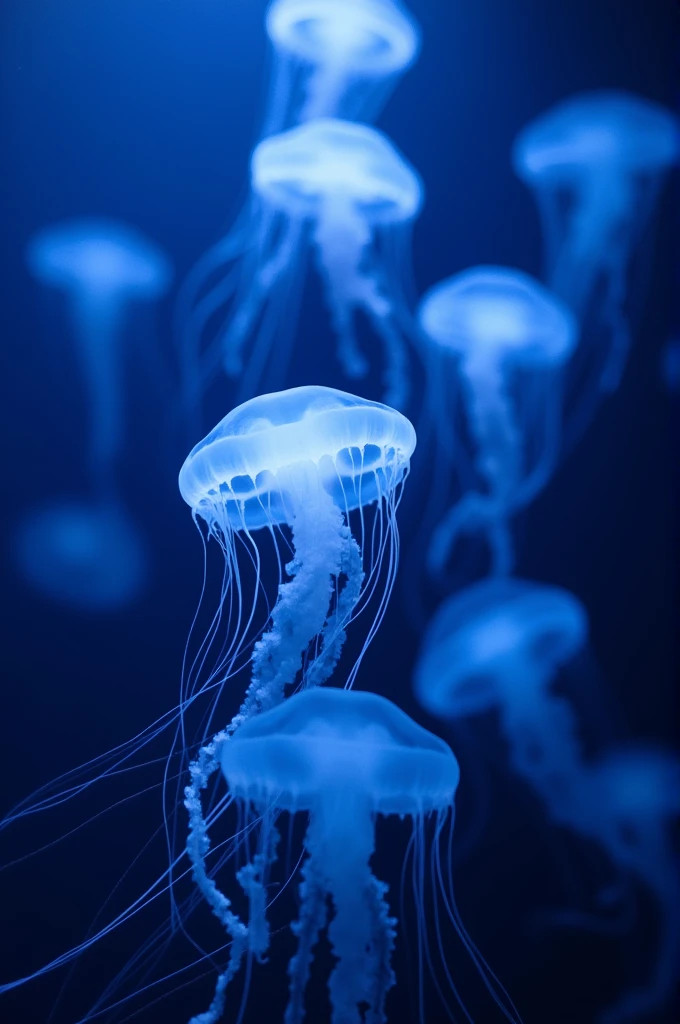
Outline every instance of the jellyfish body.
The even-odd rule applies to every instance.
[[[673,998],[680,958],[680,868],[674,836],[680,814],[680,761],[676,754],[653,746],[613,748],[584,769],[573,816],[569,823],[574,830],[598,843],[605,851],[616,867],[635,876],[653,896],[660,919],[658,950],[650,980],[646,985],[623,993],[601,1018],[608,1024],[650,1020],[663,1010]]]
[[[65,294],[89,404],[88,465],[94,496],[93,503],[54,503],[32,512],[20,528],[13,544],[18,566],[26,580],[50,596],[77,606],[100,611],[126,603],[143,584],[145,558],[142,541],[117,494],[115,467],[123,442],[123,391],[121,339],[128,309],[134,303],[156,299],[167,289],[171,278],[170,266],[164,254],[135,230],[111,221],[87,220],[68,222],[44,229],[32,239],[27,252],[28,266],[36,280]]]
[[[380,99],[397,76],[404,73],[416,59],[420,44],[420,34],[415,20],[400,4],[390,0],[274,0],[267,11],[266,30],[279,59],[287,59],[300,69],[291,76],[303,78],[302,98],[293,103],[293,119],[301,121],[330,116],[340,116],[364,119],[377,110]],[[277,74],[282,75],[285,70],[280,67]]]
[[[289,965],[289,998],[284,1024],[300,1024],[305,1018],[304,999],[315,947],[322,930],[326,927],[335,962],[328,985],[333,1024],[357,1024],[364,1019],[362,1005],[376,1024],[386,1021],[384,1000],[395,979],[390,960],[396,934],[386,897],[387,887],[376,879],[369,866],[375,845],[376,816],[396,814],[420,822],[428,813],[443,817],[453,807],[459,776],[457,760],[444,742],[422,728],[388,700],[369,693],[327,688],[304,690],[276,708],[248,721],[220,748],[220,765],[231,795],[246,808],[253,806],[271,831],[273,814],[284,811],[309,815],[305,844],[306,859],[301,874],[299,920],[292,926],[299,946]],[[266,931],[252,913],[264,909],[251,900],[249,928],[232,943],[229,963],[210,1010],[194,1019],[195,1024],[212,1024],[221,1015],[226,994],[226,978],[230,979],[249,945],[246,936],[262,936]],[[247,865],[240,880],[250,878]],[[334,915],[328,925],[329,901]],[[261,874],[266,867],[257,863],[255,870]]]
[[[369,367],[356,339],[356,314],[362,314],[384,348],[384,396],[386,403],[403,408],[408,396],[407,340],[412,333],[403,292],[407,246],[401,242],[422,207],[423,187],[417,174],[384,134],[368,126],[324,117],[263,140],[254,151],[251,162],[251,188],[260,209],[245,258],[234,262],[234,286],[221,306],[220,326],[204,359],[206,370],[188,367],[189,379],[203,382],[217,364],[216,350],[229,377],[241,376],[240,393],[245,398],[257,390],[264,372],[285,375],[297,317],[296,303],[305,285],[307,253],[311,248],[322,282],[343,369],[349,378],[363,377]]]
[[[500,267],[480,267],[467,270],[434,286],[423,298],[419,311],[419,322],[425,339],[444,356],[454,360],[467,416],[468,431],[474,450],[474,465],[481,489],[464,496],[445,518],[434,534],[428,556],[431,571],[442,571],[461,532],[482,528],[487,534],[493,554],[493,570],[500,575],[512,569],[513,555],[509,531],[509,517],[526,503],[548,479],[556,457],[555,411],[559,417],[559,398],[554,385],[576,342],[576,323],[567,309],[532,278],[518,271]],[[451,430],[451,421],[438,427]],[[537,391],[540,409],[534,408]]]
[[[664,108],[644,98],[621,91],[602,91],[580,94],[566,99],[526,126],[516,139],[512,157],[517,175],[534,191],[542,218],[546,259],[546,277],[550,288],[572,308],[582,322],[595,310],[597,319],[606,326],[609,339],[604,353],[584,353],[582,357],[596,372],[595,390],[612,391],[618,386],[625,364],[630,342],[624,307],[627,294],[630,262],[641,235],[652,214],[663,176],[680,156],[680,134],[676,118]],[[581,372],[591,385],[593,373]]]
[[[52,599],[90,610],[108,610],[127,604],[141,590],[146,570],[146,554],[137,532],[127,516],[112,505],[82,505],[65,503],[45,506],[31,515],[23,522],[15,539],[15,556],[25,579]]]
[[[414,675],[414,691],[421,705],[437,717],[452,720],[497,708],[514,770],[535,790],[556,820],[561,821],[570,814],[576,786],[580,778],[582,758],[576,730],[576,719],[567,701],[552,694],[549,688],[559,668],[581,650],[587,638],[587,620],[583,607],[574,596],[561,589],[514,578],[486,580],[455,595],[441,606],[427,631]]]

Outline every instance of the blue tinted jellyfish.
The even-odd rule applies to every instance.
[[[123,392],[121,339],[128,310],[135,303],[159,298],[169,286],[172,271],[164,254],[132,228],[102,220],[69,221],[43,230],[31,240],[27,253],[28,267],[38,282],[64,292],[89,403],[88,464],[94,502],[56,502],[33,512],[20,528],[14,544],[18,565],[25,578],[50,596],[78,606],[101,610],[127,603],[143,582],[145,557],[141,541],[118,496],[114,470],[123,445]]]
[[[613,748],[581,773],[581,783],[569,823],[576,831],[597,842],[605,851],[615,866],[637,878],[655,900],[660,922],[657,953],[649,982],[631,991],[625,991],[601,1018],[604,1024],[641,1023],[653,1019],[670,1007],[675,991],[680,960],[680,862],[676,845],[677,825],[680,815],[680,761],[675,753],[651,746]],[[639,946],[636,950],[636,966],[640,959]]]
[[[579,352],[579,363],[573,367],[576,401],[592,403],[590,392],[613,391],[618,385],[625,366],[630,340],[625,311],[631,260],[643,232],[652,215],[664,175],[680,155],[680,136],[677,119],[666,109],[641,97],[621,91],[599,91],[580,94],[564,100],[525,127],[514,142],[513,161],[517,175],[534,191],[543,222],[547,285],[572,308],[582,322],[593,318],[604,327],[609,340],[604,349]],[[588,346],[587,335],[581,348]]]
[[[122,514],[118,506],[108,504],[94,505],[62,503],[46,506],[29,516],[22,524],[15,538],[15,556],[25,579],[39,590],[55,600],[79,607],[95,610],[113,609],[129,602],[141,588],[146,570],[146,554],[139,537],[128,517]]]
[[[252,679],[241,716],[276,705],[283,698],[285,688],[294,684],[306,658],[305,673],[307,684],[323,681],[332,671],[340,652],[347,623],[376,588],[383,562],[387,562],[387,593],[391,588],[396,567],[396,505],[416,441],[414,428],[404,416],[391,408],[329,388],[309,386],[254,398],[230,412],[191,452],[179,473],[180,494],[224,551],[228,575],[223,601],[237,635],[219,662],[218,672],[239,657],[244,632],[256,617],[255,606],[243,608],[238,551],[244,547],[260,581],[261,554],[254,536],[273,541],[279,570],[278,591],[266,632],[255,645],[252,656]],[[377,518],[369,534],[364,512],[375,505]],[[353,531],[352,512],[358,511],[358,536]],[[379,616],[387,597],[379,596]]]
[[[273,0],[266,17],[266,30],[280,62],[274,73],[276,92],[279,97],[278,130],[284,127],[284,107],[292,107],[293,114],[288,114],[289,123],[322,117],[335,116],[366,120],[375,114],[394,80],[408,69],[417,57],[420,45],[420,33],[413,16],[394,0]]]
[[[305,993],[319,936],[325,928],[335,961],[328,984],[332,1024],[359,1024],[363,1019],[385,1024],[385,998],[396,981],[391,963],[397,921],[391,917],[386,885],[376,879],[369,864],[374,853],[377,818],[393,814],[412,819],[418,849],[424,847],[423,825],[428,815],[435,818],[435,852],[445,819],[452,810],[459,778],[457,761],[447,744],[422,728],[388,700],[373,694],[332,688],[304,690],[276,708],[249,720],[231,737],[220,741],[219,760],[232,798],[242,807],[243,820],[259,820],[260,841],[256,853],[238,873],[238,880],[250,897],[248,923],[236,918],[229,901],[211,881],[211,907],[232,937],[227,968],[220,976],[210,1009],[194,1018],[192,1024],[214,1024],[224,1011],[228,985],[247,952],[262,960],[269,943],[265,901],[252,898],[253,877],[270,879],[276,850],[271,838],[279,812],[308,815],[299,889],[299,916],[292,929],[298,941],[297,951],[289,964],[289,997],[284,1024],[301,1024],[305,1019]],[[189,848],[201,889],[206,875],[207,834],[199,846],[191,835]],[[434,853],[435,884],[446,888],[438,855]],[[460,926],[448,893],[443,902]],[[416,901],[424,897],[417,880]]]
[[[357,314],[364,317],[384,347],[384,398],[388,404],[403,408],[408,394],[407,338],[412,333],[402,289],[408,247],[403,241],[423,202],[423,187],[415,171],[382,133],[365,125],[331,119],[318,119],[262,141],[254,151],[251,163],[251,188],[261,207],[244,259],[235,263],[225,294],[217,292],[220,326],[198,366],[191,351],[185,368],[194,402],[220,360],[229,376],[241,376],[240,395],[247,398],[258,390],[263,375],[284,377],[297,317],[297,300],[304,286],[307,254],[310,246],[322,281],[343,370],[351,380],[364,376],[369,367],[355,337]],[[211,315],[217,311],[207,299]]]
[[[588,627],[585,611],[577,598],[560,588],[514,578],[488,579],[453,596],[440,607],[426,632],[414,676],[414,691],[423,708],[446,721],[497,709],[514,771],[532,787],[555,819],[560,822],[569,815],[582,760],[574,713],[566,700],[551,693],[551,685],[561,666],[575,656],[585,645]]]
[[[514,560],[508,522],[514,513],[528,503],[549,478],[556,458],[559,415],[559,377],[576,343],[576,323],[567,309],[532,278],[514,269],[488,266],[469,269],[434,286],[423,298],[418,315],[424,339],[444,357],[454,361],[461,398],[466,411],[467,431],[473,449],[477,486],[453,507],[435,531],[427,556],[432,573],[442,572],[461,533],[482,529],[486,533],[492,552],[492,569],[497,575],[510,572]],[[450,433],[456,428],[451,414],[436,428]]]

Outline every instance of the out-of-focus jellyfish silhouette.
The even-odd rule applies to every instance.
[[[217,755],[232,798],[240,805],[244,824],[259,823],[257,850],[236,875],[248,897],[249,917],[247,924],[235,915],[229,900],[207,875],[208,833],[190,835],[189,849],[198,883],[231,938],[228,965],[218,980],[215,996],[209,1010],[193,1018],[192,1024],[214,1024],[223,1012],[228,987],[246,952],[261,960],[270,944],[265,901],[258,887],[270,878],[276,851],[276,817],[282,811],[309,815],[304,845],[306,856],[301,872],[299,918],[292,927],[299,946],[289,965],[289,999],[284,1024],[301,1024],[305,1018],[305,994],[317,942],[325,927],[335,960],[328,986],[334,1024],[357,1024],[364,1019],[385,1024],[385,997],[395,982],[391,961],[396,937],[396,920],[391,918],[386,886],[375,877],[370,867],[378,818],[391,814],[412,819],[418,849],[425,846],[424,823],[427,816],[435,816],[432,881],[449,918],[467,943],[439,856],[439,838],[453,805],[459,777],[457,761],[445,742],[417,725],[391,702],[374,694],[330,688],[304,690],[276,708],[249,720],[230,738],[225,732],[216,738]],[[421,869],[414,872],[420,931],[422,916],[424,857]],[[193,767],[195,778],[203,773],[200,759]],[[193,787],[187,791],[189,805],[196,798]]]
[[[64,292],[89,403],[88,460],[90,481],[94,494],[92,503],[55,503],[32,513],[20,529],[15,546],[19,567],[27,579],[51,596],[82,607],[102,609],[126,603],[142,585],[146,557],[135,527],[120,503],[115,477],[116,462],[123,443],[122,337],[128,310],[134,303],[159,298],[171,283],[171,268],[164,254],[133,228],[103,220],[76,220],[43,229],[31,241],[27,254],[28,267],[38,282]]]
[[[573,805],[571,819],[564,822],[602,846],[616,867],[635,876],[654,898],[660,919],[658,951],[648,984],[623,993],[601,1018],[605,1024],[649,1021],[668,1007],[674,996],[680,960],[680,860],[677,847],[677,824],[680,817],[680,761],[675,753],[651,745],[614,748],[584,769]]]
[[[576,343],[576,322],[566,307],[529,276],[513,269],[485,266],[470,269],[435,285],[423,298],[418,315],[424,337],[445,358],[455,359],[456,377],[449,373],[443,379],[453,394],[457,382],[467,419],[467,430],[474,453],[477,486],[451,509],[434,533],[428,553],[428,564],[434,574],[443,570],[461,533],[484,530],[492,551],[492,569],[497,575],[510,572],[514,560],[509,521],[514,512],[526,505],[549,478],[557,456],[559,431],[561,371]],[[438,431],[455,431],[454,399],[449,403],[447,421],[437,423]]]
[[[220,278],[186,322],[184,360],[187,410],[196,406],[206,382],[221,363],[229,376],[241,376],[240,397],[249,398],[259,387],[263,377],[280,387],[288,363],[297,319],[297,305],[305,283],[307,255],[311,247],[322,281],[338,345],[338,356],[348,378],[362,377],[369,368],[355,336],[357,314],[362,314],[384,347],[384,399],[391,405],[403,408],[409,391],[406,339],[412,332],[402,288],[408,254],[406,238],[423,202],[423,187],[418,175],[384,134],[366,125],[323,117],[263,140],[255,149],[251,163],[251,188],[257,200],[257,215],[252,217],[247,252],[222,268]],[[218,325],[207,347],[201,343],[207,314]]]
[[[514,142],[513,160],[516,173],[534,191],[542,220],[547,281],[550,288],[572,308],[583,323],[592,319],[605,326],[607,345],[590,345],[587,331],[572,370],[575,403],[591,405],[597,392],[615,390],[622,376],[631,341],[625,308],[631,259],[654,210],[664,175],[680,156],[680,133],[677,119],[668,110],[646,99],[624,91],[602,91],[580,93],[559,103],[525,127]]]
[[[541,797],[553,817],[560,821],[569,814],[575,786],[579,782],[582,759],[575,716],[567,700],[551,692],[551,685],[560,667],[577,654],[586,642],[588,627],[586,613],[578,600],[563,589],[514,578],[487,579],[453,596],[438,609],[424,637],[414,676],[414,691],[421,705],[433,715],[448,721],[497,709],[513,768]]]
[[[661,358],[661,373],[663,381],[667,389],[672,395],[676,395],[680,394],[680,337],[672,337],[665,345],[662,351]]]
[[[266,28],[277,57],[270,120],[278,131],[294,123],[321,117],[336,116],[365,120],[375,115],[396,78],[409,68],[416,58],[420,47],[420,34],[415,18],[396,0],[274,0],[267,11]]]

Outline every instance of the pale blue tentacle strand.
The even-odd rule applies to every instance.
[[[316,858],[310,854],[302,868],[302,880],[299,886],[299,893],[301,902],[298,921],[292,924],[291,928],[298,940],[298,949],[288,966],[289,984],[289,999],[284,1018],[284,1024],[303,1024],[305,1016],[304,999],[307,984],[309,979],[314,950],[320,933],[326,924],[328,895],[324,878],[318,867]]]

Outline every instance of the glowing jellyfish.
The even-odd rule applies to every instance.
[[[680,810],[680,761],[676,754],[651,746],[613,749],[584,770],[571,824],[574,829],[599,843],[617,867],[635,876],[654,897],[660,917],[659,949],[649,982],[640,988],[625,992],[601,1018],[607,1024],[619,1024],[626,1021],[649,1021],[668,1007],[674,997],[680,953],[680,877],[675,839]]]
[[[434,534],[427,559],[433,573],[443,570],[461,533],[480,528],[486,532],[493,554],[493,570],[500,575],[512,569],[513,555],[509,529],[510,516],[532,499],[548,478],[555,462],[560,411],[559,376],[576,343],[576,326],[573,317],[563,305],[532,278],[516,270],[489,266],[469,269],[434,286],[424,297],[418,315],[423,335],[440,354],[455,361],[459,386],[467,417],[468,432],[473,448],[478,486],[451,509]],[[438,429],[452,431],[451,416],[437,425]],[[447,376],[452,391],[455,382]]]
[[[582,363],[576,387],[610,391],[617,387],[625,366],[630,340],[624,307],[629,287],[630,262],[643,231],[653,212],[663,175],[677,161],[680,150],[680,134],[677,120],[668,110],[644,98],[621,91],[597,91],[569,97],[522,129],[514,145],[513,159],[516,172],[534,191],[542,217],[548,286],[574,310],[582,322],[594,313],[607,329],[609,340],[606,350],[580,353]]]
[[[558,821],[569,815],[575,783],[580,778],[581,752],[576,733],[575,717],[567,701],[551,693],[551,685],[560,667],[574,657],[586,642],[588,625],[585,610],[574,596],[559,588],[514,578],[485,580],[453,596],[440,607],[425,635],[414,677],[415,694],[424,708],[437,717],[450,720],[498,709],[514,770],[532,786]]]
[[[65,503],[45,506],[24,520],[15,539],[15,556],[25,579],[38,589],[55,600],[91,610],[107,610],[126,604],[141,588],[146,571],[146,555],[138,535],[128,517],[114,505],[82,505]]]
[[[255,148],[251,163],[251,188],[261,206],[245,256],[233,265],[233,273],[204,300],[212,317],[219,311],[219,327],[199,365],[191,351],[185,367],[194,402],[220,359],[229,376],[242,376],[241,393],[245,398],[257,390],[264,373],[284,377],[297,320],[297,303],[305,281],[306,259],[310,246],[319,271],[338,344],[338,357],[348,378],[363,377],[369,368],[356,337],[358,313],[362,315],[384,348],[384,396],[389,405],[404,407],[408,393],[407,339],[412,331],[402,287],[408,250],[405,239],[423,201],[423,187],[417,174],[384,134],[365,125],[331,119],[318,119],[264,140]]]
[[[52,597],[83,608],[102,610],[124,604],[140,589],[145,573],[145,555],[141,541],[118,496],[114,470],[122,448],[124,400],[122,338],[129,308],[138,302],[156,300],[169,286],[172,271],[164,254],[132,228],[102,219],[66,222],[40,231],[31,241],[27,254],[28,267],[38,282],[65,293],[75,342],[89,402],[88,467],[95,500],[90,504],[74,502],[54,503],[32,512],[20,528],[13,544],[18,566],[27,581]]]
[[[434,885],[444,885],[437,842],[453,805],[459,778],[458,764],[447,744],[419,726],[390,701],[369,693],[326,688],[302,691],[278,707],[247,722],[228,740],[224,734],[218,741],[220,764],[232,798],[240,804],[246,824],[251,817],[258,821],[261,837],[254,859],[247,861],[236,877],[249,897],[249,921],[242,922],[210,878],[209,898],[213,911],[232,937],[227,968],[220,977],[210,1010],[194,1018],[192,1024],[214,1024],[224,1009],[228,985],[247,951],[261,959],[270,944],[264,899],[253,895],[257,882],[270,877],[276,845],[272,840],[278,812],[308,814],[298,919],[292,927],[299,945],[289,964],[289,999],[284,1024],[300,1024],[305,1018],[305,993],[319,936],[325,927],[335,961],[328,984],[333,1024],[357,1024],[366,1018],[378,1024],[386,1022],[385,997],[395,982],[391,961],[397,922],[390,915],[386,885],[377,880],[370,867],[378,818],[389,814],[412,818],[419,848],[425,845],[423,828],[426,817],[435,816]],[[189,849],[202,890],[206,875],[207,834],[191,835]],[[450,892],[443,902],[451,912]],[[456,928],[462,927],[454,912]],[[195,793],[189,789],[190,805]]]
[[[285,95],[296,95],[291,79],[302,78],[302,98],[292,103],[299,121],[329,116],[341,116],[364,120],[376,112],[380,100],[389,89],[394,79],[408,69],[417,57],[420,45],[420,34],[415,20],[399,3],[392,0],[274,0],[268,11],[266,21],[267,33],[280,60],[288,59],[294,67],[279,66],[275,73],[289,81],[275,83]]]

